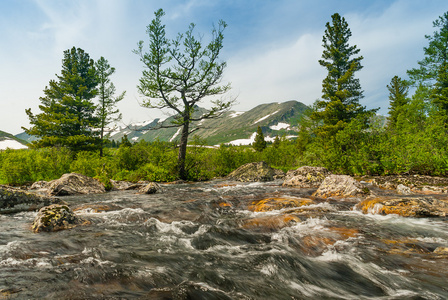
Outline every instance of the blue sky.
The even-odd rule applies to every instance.
[[[406,78],[406,70],[417,66],[417,61],[423,59],[423,47],[428,44],[424,36],[433,32],[432,22],[448,10],[448,2],[444,0],[337,0],[213,0],[47,0],[0,0],[0,130],[16,134],[22,132],[21,127],[30,125],[24,109],[31,108],[34,113],[39,113],[39,97],[43,96],[43,90],[50,80],[60,73],[63,51],[74,46],[82,48],[94,59],[104,56],[117,70],[112,79],[119,92],[127,90],[126,98],[119,105],[125,123],[142,121],[164,116],[160,111],[140,107],[141,99],[136,89],[143,67],[137,55],[131,53],[139,40],[148,41],[145,31],[157,8],[163,8],[167,15],[162,19],[166,25],[168,37],[174,38],[178,32],[184,32],[192,21],[197,25],[196,32],[203,35],[204,42],[208,41],[211,28],[220,18],[227,22],[221,59],[228,62],[223,81],[233,83],[230,95],[239,97],[233,110],[244,111],[262,103],[297,100],[309,105],[320,97],[322,80],[326,75],[325,71],[318,63],[322,53],[321,43],[326,23],[331,20],[331,15],[336,12],[345,17],[352,32],[350,44],[357,45],[364,57],[362,63],[364,67],[358,74],[365,96],[361,103],[369,108],[381,107],[380,113],[387,114],[388,96],[386,86],[395,75]]]

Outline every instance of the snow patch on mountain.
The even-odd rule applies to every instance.
[[[235,112],[229,115],[230,118],[234,118],[240,115],[244,114],[244,112]]]
[[[251,125],[253,125],[266,119],[272,116],[278,112],[280,111],[278,110],[261,118],[256,121]]]
[[[5,139],[0,141],[0,150],[13,149],[27,149],[28,147],[15,140],[11,139]]]
[[[171,137],[170,142],[172,142],[180,133],[182,128],[179,128],[175,134]]]
[[[249,139],[240,139],[234,140],[226,144],[238,146],[239,145],[250,145],[254,143],[256,134],[258,133],[254,132],[250,137]],[[266,142],[273,142],[275,139],[275,137],[266,136],[264,138]]]
[[[278,130],[285,129],[290,130],[290,125],[286,123],[279,122],[277,125],[273,125],[269,127],[270,129],[274,130]]]

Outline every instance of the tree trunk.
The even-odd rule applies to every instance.
[[[179,146],[178,161],[178,175],[179,179],[185,180],[186,178],[185,162],[186,156],[188,139],[189,131],[189,120],[185,118],[184,119],[184,125],[183,123]]]

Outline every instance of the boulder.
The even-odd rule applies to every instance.
[[[162,191],[162,189],[160,185],[154,182],[150,182],[150,183],[145,186],[144,186],[139,189],[139,193],[150,194],[161,193]]]
[[[317,190],[313,195],[319,197],[325,198],[332,197],[349,197],[364,196],[369,194],[369,190],[360,183],[353,178],[347,175],[330,175],[324,179],[322,183]]]
[[[40,195],[30,192],[26,191],[5,186],[0,186],[0,213],[14,213],[24,211],[38,210],[40,208],[48,205],[62,202],[60,199],[52,197]]]
[[[309,188],[316,188],[320,186],[320,185],[327,176],[331,175],[330,171],[323,167],[316,167],[304,166],[294,170],[288,171],[285,177],[283,185],[285,187],[290,186],[288,187]]]
[[[410,188],[409,187],[402,184],[399,184],[396,189],[397,193],[403,195],[408,195],[412,194],[412,192]]]
[[[105,193],[106,191],[104,185],[97,180],[87,176],[81,174],[73,173],[65,174],[59,179],[55,180],[49,182],[48,187],[48,194],[52,195],[61,196],[83,194],[92,194]]]
[[[141,184],[129,182],[127,181],[120,181],[110,180],[114,190],[133,190],[141,188],[142,186]]]
[[[269,198],[255,201],[254,201],[249,205],[248,210],[256,212],[265,212],[274,210],[278,210],[286,208],[294,208],[314,204],[314,203],[311,199],[303,198]]]
[[[367,199],[359,203],[354,208],[360,210],[364,213],[368,213],[385,215],[390,214],[396,214],[405,217],[446,217],[448,214],[448,200],[441,200],[430,197],[418,197],[396,198],[386,197],[388,198],[381,198]]]
[[[68,206],[64,205],[52,204],[54,205],[47,206],[40,209],[34,220],[32,227],[33,231],[37,233],[40,232],[51,232],[58,231],[75,227],[78,225],[88,223],[88,222],[76,216],[73,212]]]
[[[228,179],[233,180],[245,182],[260,182],[273,181],[275,176],[279,176],[279,173],[283,171],[271,168],[266,162],[262,161],[258,162],[249,163],[239,167],[228,175]]]

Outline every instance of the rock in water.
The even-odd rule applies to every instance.
[[[353,178],[347,175],[331,175],[326,177],[318,189],[313,195],[319,197],[327,198],[330,197],[347,197],[364,196],[369,194],[369,190],[361,185],[361,184]]]
[[[408,197],[406,198],[381,198],[367,199],[357,204],[355,208],[360,210],[364,213],[368,213],[385,215],[390,214],[396,214],[405,217],[446,217],[448,214],[448,200],[441,200],[430,197]]]
[[[139,189],[139,191],[140,193],[149,194],[161,193],[162,191],[162,189],[160,185],[154,182],[150,182],[150,183],[143,187]]]
[[[408,195],[412,194],[412,192],[410,188],[402,184],[399,184],[396,189],[397,193],[403,195]]]
[[[304,166],[295,170],[291,170],[287,172],[283,185],[284,186],[303,188],[316,188],[320,186],[320,185],[327,176],[331,175],[331,172],[327,169],[323,167],[316,167]]]
[[[87,176],[81,174],[73,173],[68,173],[70,174],[65,174],[59,179],[49,182],[48,189],[48,194],[52,195],[61,196],[83,194],[92,194],[105,193],[106,191],[104,186],[97,180]]]
[[[70,208],[65,205],[61,205],[56,204],[47,206],[40,209],[33,223],[32,228],[34,232],[51,232],[63,230],[72,228],[78,225],[87,223],[88,222],[76,216]]]
[[[275,179],[274,176],[278,176],[283,171],[271,168],[266,162],[262,161],[260,162],[255,162],[246,164],[238,168],[232,172],[228,175],[228,179],[246,182],[253,182],[262,181],[260,182],[272,181]]]
[[[62,201],[60,199],[52,197],[44,196],[22,190],[9,187],[5,186],[0,186],[0,213],[14,213],[24,211],[38,210],[41,207],[56,203],[61,203]]]

